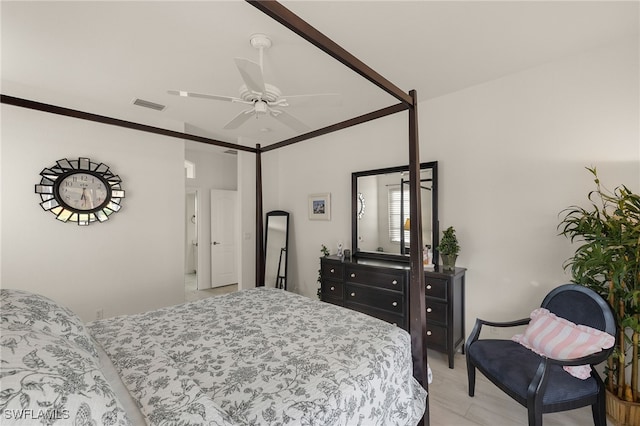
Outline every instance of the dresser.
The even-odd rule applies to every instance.
[[[465,334],[465,323],[464,319],[465,305],[465,276],[466,269],[456,267],[454,271],[425,271],[425,293],[426,301],[425,305],[427,313],[427,348],[447,353],[449,368],[454,368],[454,354],[459,347],[464,348]]]
[[[380,260],[359,260],[343,261],[337,256],[321,257],[320,277],[321,281],[321,300],[373,316],[396,325],[408,331],[409,327],[409,263]],[[450,272],[425,271],[425,290],[427,317],[427,347],[447,354],[450,368],[454,366],[453,358],[456,351],[464,342],[464,292],[465,268],[457,268]]]

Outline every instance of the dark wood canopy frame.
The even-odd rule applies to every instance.
[[[400,103],[285,140],[262,148],[259,143],[253,148],[231,143],[141,124],[1,94],[0,101],[2,103],[111,125],[248,152],[256,153],[256,286],[264,285],[265,264],[263,240],[264,234],[262,194],[262,153],[390,115],[402,111],[408,110],[409,150],[410,208],[410,240],[417,243],[410,246],[410,278],[409,295],[410,329],[414,378],[428,391],[427,368],[425,292],[422,259],[422,244],[421,205],[419,185],[420,165],[417,106],[417,93],[414,89],[406,93],[279,3],[273,0],[246,0],[247,2],[325,52],[400,101]],[[421,424],[429,425],[429,406],[427,397],[427,405]]]

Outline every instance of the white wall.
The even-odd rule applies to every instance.
[[[186,187],[190,190],[197,190],[199,214],[198,223],[198,267],[197,276],[199,289],[211,288],[211,189],[232,190],[237,190],[237,156],[220,152],[220,147],[215,147],[195,142],[186,141],[185,159],[195,164],[196,175],[194,179],[186,179]]]
[[[104,317],[143,311],[184,301],[184,253],[183,249],[185,184],[184,179],[184,141],[11,106],[1,106],[2,117],[0,182],[2,195],[1,232],[0,285],[4,288],[17,288],[41,293],[71,308],[85,320],[95,319],[97,310],[104,309]],[[34,185],[40,181],[39,171],[63,158],[74,159],[82,156],[108,164],[122,179],[126,194],[121,211],[115,214],[106,223],[95,223],[85,227],[57,221],[52,213],[43,211],[39,204],[40,197],[34,192]]]
[[[290,221],[289,262],[287,286],[289,290],[311,297],[316,297],[318,269],[321,245],[325,244],[334,255],[340,241],[346,249],[351,247],[351,172],[406,164],[408,160],[408,148],[407,137],[408,119],[406,113],[378,119],[374,124],[364,124],[263,154],[265,199],[265,209],[282,209],[291,213]],[[331,221],[308,220],[308,195],[325,192],[331,192]],[[280,171],[276,177],[271,173],[276,167]],[[368,209],[374,208],[369,204]]]
[[[451,224],[456,227],[462,248],[458,262],[469,268],[467,294],[467,331],[475,316],[503,320],[528,314],[551,288],[570,280],[561,265],[574,251],[567,239],[558,235],[559,212],[573,204],[585,204],[587,193],[594,188],[592,178],[584,167],[593,165],[599,169],[602,182],[609,187],[625,184],[638,193],[640,189],[640,147],[638,93],[638,41],[633,40],[552,63],[428,102],[421,107],[422,145],[439,160],[441,201],[440,214],[441,231]]]
[[[640,161],[638,40],[628,40],[509,76],[419,104],[420,147],[421,161],[439,161],[440,231],[453,224],[456,229],[462,248],[457,265],[467,267],[466,324],[468,334],[476,317],[503,320],[526,316],[550,289],[571,279],[561,266],[574,251],[568,241],[556,234],[560,211],[570,205],[583,203],[594,182],[584,167],[593,165],[599,169],[602,182],[609,187],[624,184],[636,192],[640,191]],[[264,184],[278,186],[279,208],[292,212],[293,227],[289,285],[293,290],[315,298],[321,244],[326,244],[334,254],[338,240],[350,246],[350,176],[353,171],[400,165],[408,162],[407,115],[403,113],[275,151],[280,171],[277,181]],[[327,222],[307,220],[307,195],[318,192],[332,192],[332,220]]]

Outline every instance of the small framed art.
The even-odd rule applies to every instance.
[[[308,205],[309,220],[330,220],[330,193],[322,193],[320,194],[313,194],[309,196]]]

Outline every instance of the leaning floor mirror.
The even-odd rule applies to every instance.
[[[271,211],[266,214],[265,251],[265,281],[264,285],[267,287],[272,287],[287,290],[287,262],[289,217],[289,212],[279,210]]]

